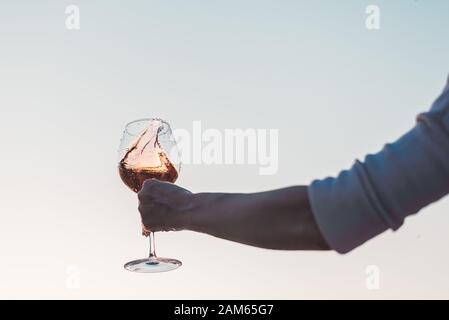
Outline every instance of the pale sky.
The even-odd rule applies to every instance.
[[[441,91],[449,71],[449,2],[445,0],[421,1],[404,0],[390,1],[263,1],[259,0],[187,1],[17,0],[0,2],[0,130],[3,152],[0,162],[0,252],[0,298],[64,298],[208,299],[411,298],[449,298],[449,197],[408,218],[399,232],[388,232],[344,256],[330,252],[280,252],[249,247],[190,232],[156,234],[158,255],[181,259],[184,265],[178,270],[162,274],[134,274],[123,270],[123,263],[147,255],[147,242],[141,236],[136,196],[123,185],[117,173],[116,153],[125,124],[137,118],[162,117],[174,128],[191,129],[193,121],[200,120],[204,128],[269,128],[279,129],[279,169],[276,175],[259,176],[257,166],[184,165],[178,183],[193,191],[251,192],[310,182],[348,168],[355,159],[380,149],[384,143],[393,141],[413,125],[416,114],[427,110]],[[380,7],[380,30],[370,31],[365,28],[366,7],[372,3]],[[80,8],[80,30],[67,30],[65,8],[72,3]],[[368,291],[366,267],[375,264],[380,272],[380,289]]]

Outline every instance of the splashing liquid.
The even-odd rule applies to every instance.
[[[173,183],[178,179],[178,172],[175,167],[171,162],[164,151],[161,147],[158,140],[158,132],[155,132],[147,128],[137,139],[130,149],[128,150],[119,164],[119,173],[122,180],[130,189],[136,193],[140,191],[145,180],[154,178],[163,181],[167,181]]]

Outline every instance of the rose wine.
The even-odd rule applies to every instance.
[[[149,131],[144,131],[136,142],[127,152],[119,164],[119,171],[121,179],[129,188],[135,192],[139,192],[141,189],[145,180],[152,178],[173,183],[178,179],[178,172],[177,170],[160,146],[157,137],[157,132],[155,135]],[[154,143],[150,142],[154,139]]]

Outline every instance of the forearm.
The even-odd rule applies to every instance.
[[[254,246],[272,249],[297,250],[323,250],[328,249],[314,220],[309,204],[307,193],[307,187],[299,186],[265,192],[249,194],[207,193],[200,193],[195,195],[194,202],[186,229],[209,234],[221,238]]]

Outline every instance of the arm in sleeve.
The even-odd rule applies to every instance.
[[[337,177],[313,181],[307,190],[315,219],[326,241],[331,248],[341,253],[346,253],[370,239],[388,229],[396,230],[403,224],[404,218],[417,212],[424,207],[449,193],[449,80],[443,93],[435,102],[430,111],[419,115],[415,127],[393,143],[387,145],[378,153],[366,156],[363,162],[358,161],[348,170],[342,171]]]

